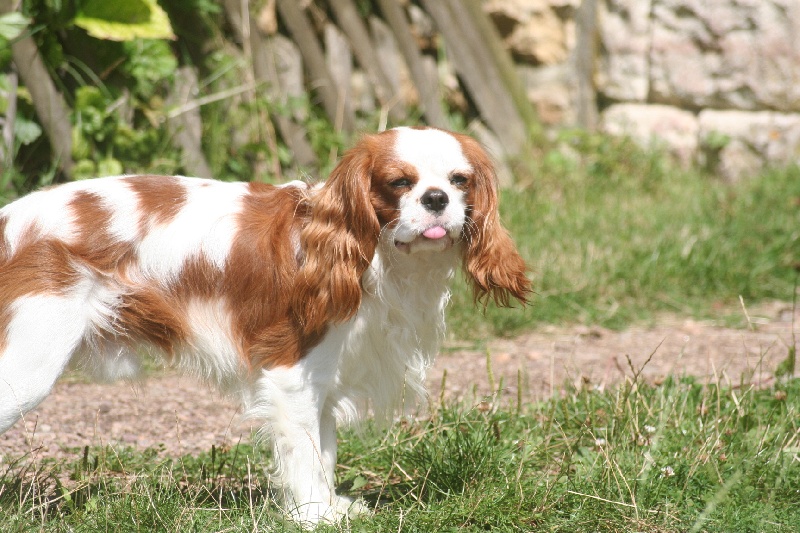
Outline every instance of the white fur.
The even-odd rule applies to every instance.
[[[449,297],[448,285],[453,275],[458,251],[456,247],[438,254],[421,254],[410,256],[394,252],[392,243],[383,241],[373,261],[372,268],[363,276],[364,296],[360,310],[352,321],[340,327],[347,329],[346,345],[338,368],[336,390],[343,393],[336,396],[333,406],[339,419],[348,422],[364,415],[370,408],[377,416],[386,417],[399,410],[412,407],[424,394],[425,373],[433,361],[445,332],[444,310]]]
[[[5,431],[26,412],[40,403],[47,395],[77,349],[92,323],[102,323],[106,320],[101,316],[107,305],[108,294],[88,274],[65,296],[36,295],[19,298],[12,305],[11,314],[12,318],[6,332],[6,347],[0,358],[0,432]]]
[[[21,239],[32,230],[38,235],[49,235],[66,242],[71,242],[74,231],[71,214],[67,207],[68,203],[73,197],[73,187],[66,186],[47,191],[39,191],[22,198],[3,209],[10,215],[6,228],[5,234],[11,254],[15,252]]]
[[[399,159],[413,165],[417,170],[419,174],[438,183],[452,172],[467,172],[471,171],[471,166],[461,150],[461,146],[454,136],[441,130],[431,129],[420,130],[403,127],[394,128],[396,135],[394,151]]]
[[[140,266],[144,274],[167,281],[178,275],[186,260],[199,254],[218,267],[224,267],[237,229],[235,218],[241,208],[241,198],[246,194],[246,185],[241,183],[224,183],[211,180],[183,180],[188,186],[188,199],[175,218],[168,225],[152,223],[149,231],[138,247]]]
[[[190,339],[177,349],[177,364],[241,397],[247,416],[265,420],[263,431],[271,438],[276,454],[275,474],[289,516],[308,526],[364,511],[364,506],[335,494],[336,424],[353,421],[371,411],[385,418],[405,409],[424,394],[424,378],[444,336],[444,309],[449,297],[448,286],[461,255],[459,237],[466,219],[464,192],[450,182],[453,173],[471,171],[457,140],[442,131],[401,129],[397,130],[395,155],[416,167],[419,181],[402,199],[397,227],[383,232],[371,264],[362,277],[363,300],[354,318],[331,326],[321,341],[295,365],[249,372],[234,334],[228,304],[221,300],[191,300],[180,309],[190,324]],[[187,202],[169,223],[150,222],[141,237],[139,206],[132,191],[119,177],[77,183],[30,195],[0,211],[8,220],[4,236],[14,249],[30,227],[65,241],[77,238],[73,221],[66,207],[78,189],[98,194],[113,213],[109,231],[121,241],[138,242],[138,260],[124,283],[164,283],[175,278],[188,259],[202,257],[221,268],[227,263],[247,186],[179,177],[188,190]],[[83,361],[103,380],[136,376],[140,364],[136,351],[114,341],[116,305],[131,286],[105,279],[77,265],[82,279],[66,295],[42,295],[18,298],[9,311],[12,317],[0,361],[0,431],[4,430],[45,397],[75,352],[84,354]],[[440,214],[427,211],[419,199],[431,188],[445,191],[450,202]],[[449,236],[439,239],[423,239],[420,233],[434,226],[444,226]],[[287,185],[306,188],[301,182]]]
[[[179,353],[179,364],[187,370],[191,370],[195,374],[227,388],[231,386],[231,380],[242,380],[244,372],[241,365],[240,350],[235,341],[231,326],[231,314],[226,302],[219,300],[211,300],[191,299],[186,306],[186,313],[189,319],[191,338],[183,353]]]
[[[118,185],[126,176],[106,180],[93,180],[89,182],[75,182],[86,184],[87,187],[91,187],[91,191],[102,198],[104,206],[111,211],[112,215],[108,229],[110,233],[122,242],[132,242],[137,238],[139,229],[135,224],[131,224],[132,220],[137,220],[139,211],[138,199],[135,194],[132,194],[128,187],[122,187]]]

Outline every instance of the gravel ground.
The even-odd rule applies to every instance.
[[[729,329],[706,322],[666,318],[653,327],[634,327],[620,332],[591,327],[548,327],[511,339],[496,339],[480,350],[464,345],[447,345],[428,376],[432,399],[439,399],[444,372],[444,397],[477,402],[502,383],[501,398],[515,402],[520,383],[524,400],[538,400],[563,390],[564,383],[603,388],[641,371],[642,378],[656,383],[668,374],[687,375],[737,386],[741,383],[770,384],[773,369],[786,357],[788,347],[793,343],[791,306],[777,302],[751,313],[752,329]],[[144,448],[158,446],[167,455],[193,454],[251,439],[254,422],[239,420],[237,407],[227,399],[193,379],[166,372],[139,384],[121,383],[112,385],[84,383],[71,376],[59,382],[47,400],[0,437],[0,465],[29,453],[30,459],[76,457],[74,449],[90,445],[128,445]],[[795,333],[800,339],[800,313],[794,315]],[[492,375],[487,370],[487,351],[491,358]]]

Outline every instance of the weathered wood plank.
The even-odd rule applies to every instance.
[[[467,11],[456,0],[423,0],[423,5],[434,20],[445,38],[448,54],[452,58],[455,68],[473,99],[482,117],[491,129],[500,139],[507,154],[514,155],[520,152],[525,143],[527,134],[524,122],[517,111],[508,90],[504,85],[496,65],[486,47],[481,41],[479,32]]]
[[[277,0],[277,9],[303,56],[306,70],[310,84],[320,96],[323,108],[336,129],[352,132],[354,128],[354,116],[349,104],[340,94],[326,64],[324,53],[315,33],[300,4],[294,0]]]
[[[425,67],[419,50],[405,14],[400,4],[394,0],[378,0],[378,4],[387,22],[392,29],[420,96],[421,108],[429,124],[444,128],[448,127],[448,123],[439,92],[439,86],[438,79],[431,77]]]
[[[34,40],[29,36],[16,41],[11,45],[12,57],[20,78],[30,94],[38,118],[50,142],[53,158],[66,177],[70,179],[73,166],[71,124],[69,119],[70,109],[65,100],[54,84],[44,63]],[[0,2],[0,15],[10,12],[14,9],[14,1],[4,0]]]
[[[350,44],[348,40],[335,24],[326,21],[323,30],[323,36],[325,45],[326,63],[329,71],[336,86],[340,98],[347,102],[352,102],[351,91],[351,84],[353,72],[353,55]]]
[[[395,92],[388,73],[385,68],[385,63],[378,57],[377,48],[371,39],[364,21],[358,12],[354,0],[327,0],[329,5],[338,23],[350,42],[353,53],[359,64],[368,75],[380,104],[387,109],[389,116],[396,121],[402,121],[406,116],[406,109],[399,95]]]
[[[173,140],[173,144],[181,150],[181,163],[184,169],[191,175],[206,178],[212,178],[212,171],[202,150],[202,122],[199,107],[193,107],[175,116],[168,118],[167,125]],[[197,75],[191,67],[183,66],[177,70],[173,87],[166,101],[168,107],[179,107],[185,105],[189,100],[193,99],[198,87]]]
[[[580,126],[590,131],[595,131],[599,120],[594,82],[594,64],[597,53],[598,28],[597,17],[597,0],[583,0],[576,13],[577,37],[576,47],[573,53],[573,60],[577,81],[577,121]]]
[[[508,90],[519,113],[528,129],[532,130],[538,127],[539,121],[534,107],[528,98],[524,85],[518,74],[511,54],[504,44],[497,29],[490,19],[482,9],[480,0],[462,0],[462,4],[474,22],[480,36],[479,42],[486,46],[502,78],[504,84]]]
[[[241,0],[222,0],[228,19],[240,40],[249,44],[255,82],[266,82],[263,86],[269,100],[281,104],[286,104],[289,97],[301,97],[304,91],[302,76],[302,58],[295,46],[287,39],[281,36],[265,38],[258,29],[252,17],[243,17],[241,12],[242,4]],[[297,165],[308,168],[317,166],[317,159],[303,126],[295,121],[305,118],[300,116],[291,117],[283,113],[274,113],[270,116],[280,136],[289,148]],[[286,63],[296,63],[300,72],[296,77],[292,75],[293,68],[281,68]],[[249,21],[245,29],[245,20]]]

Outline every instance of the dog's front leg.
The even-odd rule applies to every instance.
[[[369,509],[362,500],[355,501],[349,497],[336,495],[335,490],[335,469],[337,462],[337,447],[336,420],[331,403],[325,403],[321,415],[320,438],[321,448],[325,477],[329,484],[330,493],[333,498],[331,504],[337,514],[341,517],[347,516],[352,517],[369,513]]]
[[[323,419],[325,400],[324,387],[309,381],[310,377],[300,365],[292,367],[284,367],[263,371],[262,377],[256,382],[255,401],[250,410],[250,415],[266,419],[265,429],[273,441],[275,469],[274,478],[285,509],[294,520],[308,527],[312,527],[321,521],[335,521],[342,516],[334,490],[333,469],[335,465],[335,424],[327,414]],[[334,444],[331,451],[331,438]],[[326,437],[321,437],[323,430]]]

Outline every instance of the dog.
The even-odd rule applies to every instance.
[[[139,373],[142,347],[164,361],[206,380],[241,402],[245,416],[261,419],[274,447],[276,485],[288,516],[307,527],[366,511],[365,505],[335,493],[336,427],[370,413],[388,417],[424,393],[424,377],[445,334],[444,313],[454,272],[461,266],[478,302],[509,306],[514,298],[525,305],[532,290],[524,262],[499,219],[497,181],[491,159],[473,138],[439,129],[402,127],[363,137],[340,161],[325,183],[311,185],[298,181],[278,186],[256,183],[232,183],[176,176],[119,176],[72,182],[32,193],[0,209],[0,434],[47,396],[69,363],[82,365],[102,380],[132,379]]]

